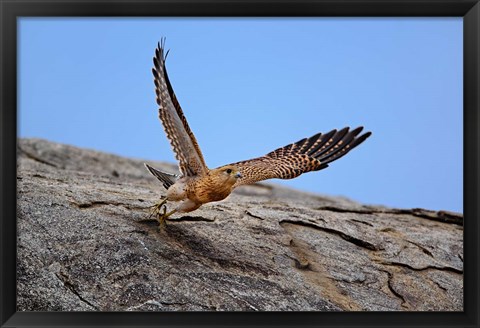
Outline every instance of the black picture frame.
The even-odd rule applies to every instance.
[[[274,0],[248,1],[230,0],[168,0],[164,1],[144,0],[85,1],[73,0],[55,1],[49,0],[15,1],[1,0],[1,96],[0,127],[1,138],[0,185],[0,205],[1,215],[0,226],[1,244],[0,301],[0,327],[148,327],[221,326],[230,327],[253,326],[297,327],[306,326],[347,327],[387,327],[391,326],[412,327],[479,327],[479,288],[478,282],[479,242],[478,208],[479,200],[479,145],[480,135],[479,104],[480,76],[479,72],[480,44],[480,6],[477,0]],[[330,313],[308,312],[267,312],[255,313],[233,312],[220,313],[208,312],[152,313],[96,312],[16,312],[16,172],[17,102],[17,18],[27,16],[135,16],[139,17],[156,16],[225,16],[299,17],[304,16],[367,16],[374,17],[413,16],[454,16],[463,17],[464,29],[464,230],[464,312],[409,312],[405,313],[383,312],[338,312]]]

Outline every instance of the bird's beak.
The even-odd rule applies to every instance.
[[[238,171],[235,175],[236,178],[242,178],[242,174],[239,172]]]

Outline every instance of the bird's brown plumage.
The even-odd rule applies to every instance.
[[[351,131],[347,127],[339,131],[333,130],[325,134],[319,133],[309,138],[305,138],[293,143],[275,150],[261,157],[235,163],[231,163],[238,167],[243,177],[237,181],[235,187],[260,181],[273,178],[288,179],[294,178],[304,173],[312,171],[317,171],[326,168],[329,163],[343,156],[370,136],[370,131],[358,136],[364,127],[359,127]]]
[[[156,101],[159,106],[159,117],[179,163],[180,171],[184,176],[193,176],[206,173],[208,169],[206,165],[196,139],[188,124],[174,92],[168,77],[165,65],[165,60],[168,53],[164,52],[164,38],[158,45],[154,59],[154,67],[152,70],[154,77],[154,81],[156,88]]]
[[[175,176],[158,171],[148,166],[149,171],[162,181],[164,185],[168,186],[167,195],[167,200],[176,201],[182,201],[175,211],[186,212],[193,211],[203,204],[224,199],[238,186],[273,178],[292,179],[304,173],[324,169],[332,162],[342,157],[370,136],[371,132],[361,133],[363,126],[352,130],[347,127],[338,131],[334,130],[324,134],[320,133],[277,149],[261,157],[234,163],[210,170],[206,165],[195,137],[188,124],[169,80],[165,65],[166,54],[164,48],[164,38],[155,51],[153,72],[160,118],[179,164],[179,168],[182,175],[175,181],[171,180]]]

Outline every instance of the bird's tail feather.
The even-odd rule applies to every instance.
[[[159,180],[162,182],[163,186],[167,189],[172,185],[174,184],[178,177],[178,175],[162,172],[156,169],[145,163],[144,162],[145,167],[149,170],[149,172]]]

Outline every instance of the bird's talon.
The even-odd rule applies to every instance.
[[[163,215],[158,217],[157,216],[157,220],[159,224],[159,230],[163,229],[166,225],[166,222],[164,217]]]
[[[160,202],[155,204],[151,206],[150,211],[149,220],[153,217],[155,218],[157,222],[159,222],[160,227],[164,227],[165,225],[165,219],[168,215],[167,212],[167,208],[165,204],[166,204],[167,200],[166,198],[163,198]]]

